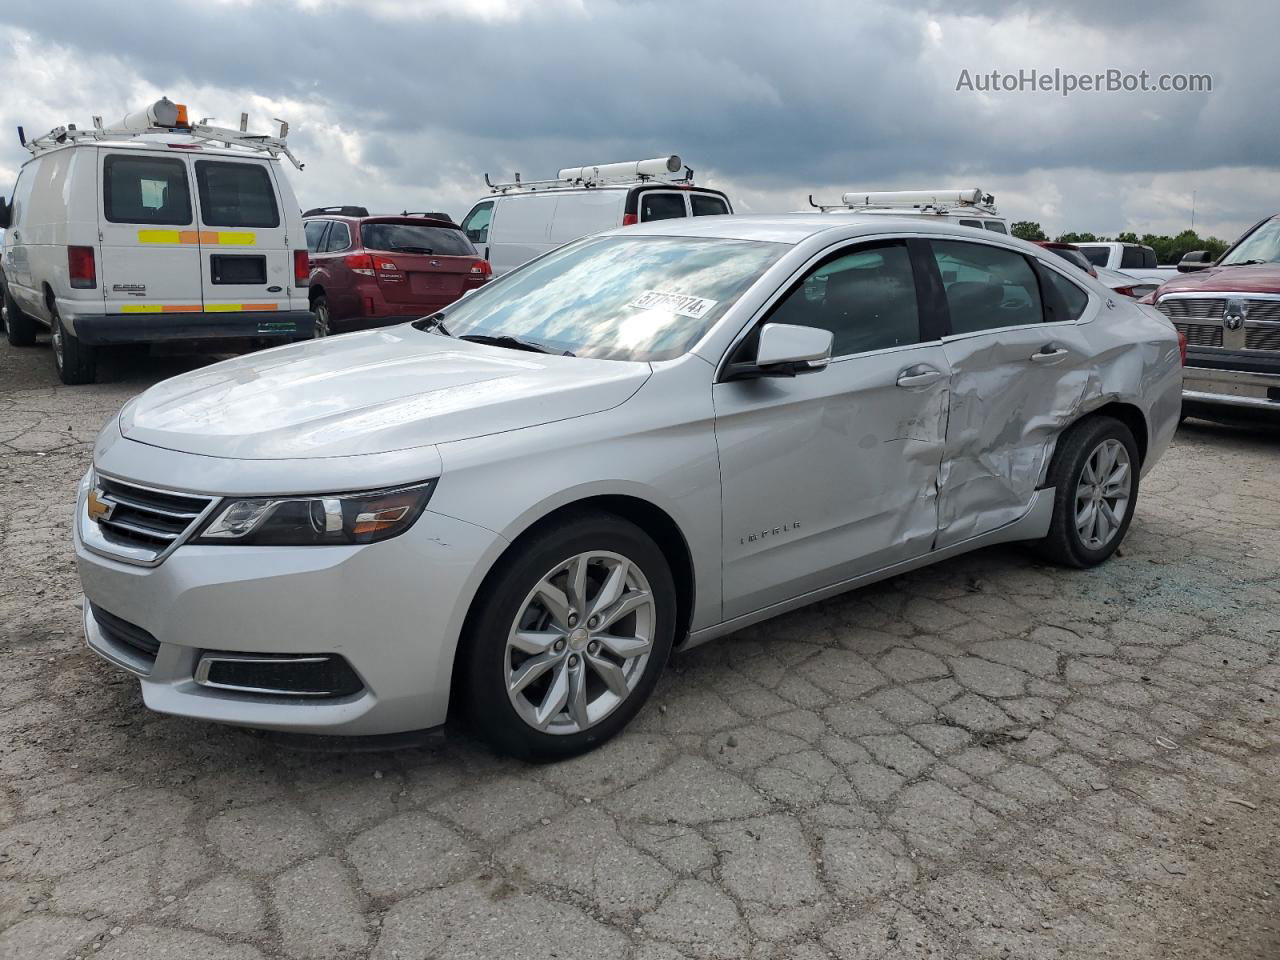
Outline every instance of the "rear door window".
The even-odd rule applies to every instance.
[[[991,220],[993,221],[985,221],[984,224],[986,230],[1007,235],[1007,231],[1003,222]]]
[[[361,237],[364,248],[373,250],[449,256],[475,256],[476,251],[462,231],[458,229],[417,224],[366,222],[361,226]]]
[[[647,222],[686,217],[685,197],[682,193],[649,191],[640,194],[639,200],[640,214],[640,222]]]
[[[269,171],[261,164],[219,161],[199,160],[195,162],[197,185],[200,199],[202,223],[212,226],[270,228],[278,227],[281,222]]]
[[[487,201],[476,205],[466,217],[462,224],[462,228],[470,242],[477,244],[487,243],[490,222],[491,223],[494,205],[492,201]]]
[[[694,217],[703,216],[726,215],[730,213],[726,201],[719,197],[702,194],[690,194],[691,211]]]
[[[306,222],[304,229],[307,248],[312,253],[319,251],[323,240],[325,229],[329,226],[329,221],[315,220]]]
[[[104,213],[107,220],[114,223],[189,225],[192,219],[189,185],[185,161],[179,159],[143,156],[109,155],[104,158],[103,175]]]
[[[945,289],[952,335],[1040,323],[1045,321],[1037,276],[1026,258],[1017,252],[981,243],[936,240],[930,242]]]

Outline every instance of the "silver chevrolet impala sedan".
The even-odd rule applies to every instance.
[[[434,315],[405,325],[283,347],[183,374],[135,397],[103,428],[79,492],[74,536],[89,646],[139,679],[147,706],[168,713],[273,730],[361,735],[425,729],[443,723],[451,705],[500,748],[525,756],[570,756],[610,738],[643,707],[673,647],[689,647],[832,595],[993,543],[1030,540],[1046,557],[1075,568],[1099,564],[1117,549],[1136,511],[1140,480],[1167,447],[1178,420],[1182,371],[1178,333],[1161,314],[1111,292],[1048,251],[1005,236],[912,218],[792,216],[709,217],[628,227],[562,246]]]

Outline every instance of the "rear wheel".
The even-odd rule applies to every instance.
[[[1055,453],[1048,480],[1055,490],[1054,511],[1049,534],[1037,546],[1047,558],[1069,566],[1086,567],[1097,565],[1111,556],[1120,545],[1130,525],[1137,500],[1139,460],[1136,443],[1128,427],[1113,417],[1097,416],[1078,422],[1063,435]]]
[[[3,293],[3,316],[6,335],[8,342],[14,346],[29,346],[35,343],[37,331],[36,321],[21,310],[13,299],[6,288]]]
[[[326,297],[322,294],[315,297],[312,303],[312,310],[314,318],[313,338],[328,337],[331,333],[331,316]]]
[[[522,757],[565,758],[595,747],[620,731],[648,699],[668,658],[674,635],[676,596],[671,573],[662,552],[644,532],[628,522],[608,514],[584,514],[537,536],[503,561],[485,583],[467,633],[461,693],[475,726],[494,746]]]
[[[51,344],[56,369],[60,379],[64,384],[77,385],[93,383],[96,372],[96,357],[94,348],[86,345],[65,329],[55,305],[51,309]]]

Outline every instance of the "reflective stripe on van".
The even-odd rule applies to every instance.
[[[121,305],[120,309],[121,313],[134,313],[215,312],[262,312],[280,310],[280,305],[273,303],[246,303],[242,304],[214,303],[203,307],[199,305],[128,304]]]
[[[136,232],[139,243],[170,244],[199,244],[245,246],[254,246],[257,242],[257,235],[253,232],[179,230],[167,229],[141,229]]]

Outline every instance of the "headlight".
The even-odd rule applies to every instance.
[[[288,497],[229,499],[222,503],[192,542],[200,544],[297,546],[370,543],[385,540],[404,532],[417,520],[429,500],[436,482],[432,480],[418,485],[358,493]]]

